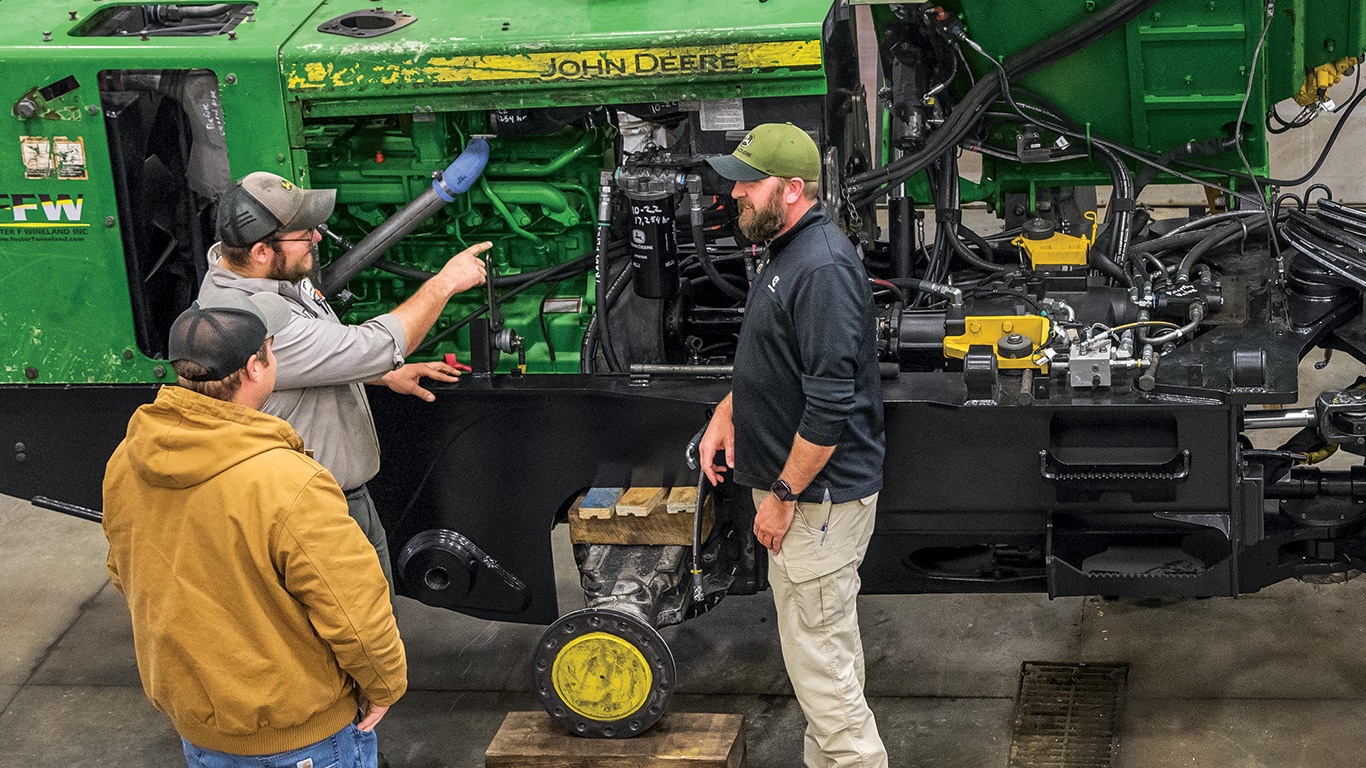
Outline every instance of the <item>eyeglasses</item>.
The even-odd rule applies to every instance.
[[[310,228],[304,231],[308,233],[306,237],[294,238],[271,238],[275,242],[307,242],[312,243],[317,235],[317,228]]]

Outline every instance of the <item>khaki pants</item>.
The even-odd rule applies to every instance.
[[[349,515],[356,521],[367,538],[375,548],[385,578],[389,585],[391,599],[394,595],[395,585],[386,533],[373,501],[366,486],[364,485],[346,494]]]
[[[799,503],[790,529],[777,556],[770,553],[769,581],[774,595],[782,650],[789,678],[807,720],[804,742],[804,762],[807,768],[886,768],[889,759],[864,695],[864,658],[855,601],[861,584],[857,569],[865,554],[874,525],[877,498],[876,494],[864,499],[838,504]],[[756,506],[768,495],[768,491],[753,491]]]

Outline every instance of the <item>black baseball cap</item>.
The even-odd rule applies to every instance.
[[[267,338],[273,336],[289,322],[291,312],[285,299],[277,294],[261,293],[250,295],[232,293],[218,297],[212,306],[205,307],[196,301],[176,319],[171,328],[169,342],[169,358],[172,362],[188,361],[206,370],[203,374],[188,378],[193,381],[219,381],[244,368],[250,357],[257,353]]]
[[[217,238],[229,246],[248,247],[277,231],[292,232],[313,228],[327,221],[335,206],[336,189],[307,190],[280,176],[267,172],[254,172],[246,176],[236,185],[224,192],[219,201],[217,224]]]

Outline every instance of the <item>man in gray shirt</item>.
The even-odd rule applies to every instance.
[[[404,360],[421,342],[453,295],[485,283],[485,265],[477,256],[491,247],[489,241],[474,245],[455,255],[410,298],[390,312],[358,325],[343,325],[308,278],[315,266],[320,225],[330,217],[335,203],[335,190],[306,190],[273,173],[256,171],[225,192],[220,199],[217,226],[218,241],[208,251],[209,268],[199,293],[201,304],[212,305],[223,293],[277,293],[287,299],[294,317],[275,337],[274,347],[278,367],[275,391],[261,410],[286,420],[299,432],[315,459],[331,472],[346,495],[349,510],[374,546],[392,591],[394,585],[386,535],[365,485],[379,470],[379,444],[363,383],[384,384],[394,391],[433,401],[434,395],[420,385],[423,377],[449,382],[457,380],[458,371],[440,362],[405,364]]]

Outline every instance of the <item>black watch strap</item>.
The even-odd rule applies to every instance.
[[[786,502],[797,500],[798,494],[794,492],[789,484],[784,480],[779,477],[770,487],[770,492],[781,501]]]

